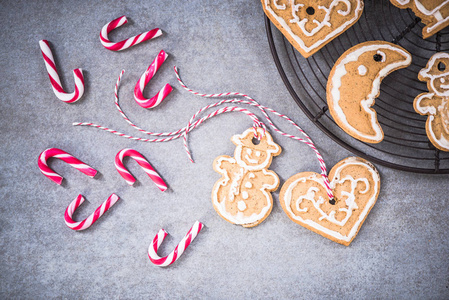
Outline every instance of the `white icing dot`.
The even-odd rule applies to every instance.
[[[255,174],[253,173],[249,173],[249,176],[248,176],[250,179],[255,178]]]
[[[249,196],[247,192],[245,191],[243,191],[242,194],[242,198],[244,199],[248,199]]]
[[[252,153],[251,149],[247,148],[247,152],[246,150],[247,154],[251,155],[250,154]]]
[[[358,73],[363,76],[366,75],[367,71],[367,69],[364,65],[360,65],[358,68]]]
[[[240,211],[244,211],[247,207],[247,206],[244,201],[239,201],[237,204],[238,208]]]
[[[247,188],[251,188],[252,187],[252,183],[248,181],[248,182],[245,183],[245,187]]]
[[[261,153],[260,151],[257,151],[256,154],[257,157],[260,157]]]
[[[441,83],[444,83],[445,81],[445,80],[442,76],[440,79]]]

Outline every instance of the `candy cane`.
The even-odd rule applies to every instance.
[[[115,164],[116,168],[119,173],[125,180],[129,185],[133,186],[136,180],[131,174],[124,166],[123,161],[124,157],[130,157],[134,159],[144,170],[153,181],[160,190],[163,191],[167,190],[167,185],[156,171],[152,167],[148,160],[135,150],[126,148],[118,152],[115,158]]]
[[[321,170],[321,174],[324,179],[325,184],[327,193],[329,197],[331,203],[335,203],[333,194],[328,177],[327,173],[327,169],[323,158],[313,142],[310,137],[306,134],[304,130],[299,127],[296,123],[287,116],[279,113],[273,109],[261,105],[255,100],[249,96],[245,94],[237,92],[230,92],[214,94],[203,94],[195,91],[187,87],[183,82],[180,77],[176,66],[175,65],[174,70],[177,77],[178,81],[183,88],[194,95],[203,97],[208,98],[215,98],[229,96],[239,96],[247,98],[249,102],[236,99],[226,100],[221,101],[217,103],[210,105],[213,106],[228,102],[246,104],[257,106],[261,111],[266,118],[271,127],[277,132],[282,135],[293,139],[297,140],[306,144],[314,151],[317,158],[319,162]],[[297,129],[298,129],[305,138],[305,139],[286,133],[277,128],[268,115],[265,110],[268,110],[276,115],[285,119]],[[185,134],[187,134],[189,130],[185,130]],[[184,140],[187,138],[184,136]]]
[[[86,200],[80,193],[75,200],[73,200],[67,208],[64,216],[66,224],[68,227],[74,230],[80,231],[88,228],[94,223],[108,210],[120,199],[116,194],[113,194],[104,202],[88,217],[84,220],[80,222],[75,222],[72,218],[74,211]]]
[[[82,69],[78,68],[73,70],[75,85],[75,91],[72,93],[66,93],[62,87],[61,83],[56,67],[52,52],[50,48],[49,44],[47,40],[40,40],[39,43],[40,47],[53,90],[55,94],[58,98],[64,102],[68,103],[72,103],[77,101],[83,96],[84,90],[84,79]]]
[[[78,170],[92,178],[96,175],[97,171],[93,168],[64,151],[60,149],[54,148],[50,148],[45,150],[39,155],[38,164],[40,171],[47,177],[59,185],[62,183],[63,177],[58,174],[48,167],[47,160],[52,157],[60,159],[72,166]]]
[[[143,74],[136,84],[134,91],[134,98],[138,105],[144,108],[153,108],[160,104],[172,91],[172,87],[168,84],[162,87],[162,88],[156,95],[149,99],[145,98],[143,95],[143,91],[145,87],[156,73],[167,58],[168,56],[164,50],[161,50],[157,57],[153,61],[148,68]]]
[[[160,229],[156,236],[155,236],[151,245],[149,246],[148,253],[149,258],[153,264],[163,267],[167,266],[175,262],[182,255],[185,250],[195,238],[204,226],[200,221],[196,221],[185,236],[171,253],[165,257],[160,257],[157,253],[158,249],[165,238],[168,234],[164,229]]]
[[[108,34],[113,30],[127,23],[128,21],[126,16],[122,16],[104,25],[100,33],[100,40],[103,46],[108,49],[114,51],[119,51],[124,50],[130,47],[140,43],[157,37],[162,35],[162,31],[158,28],[153,29],[149,31],[139,34],[135,36],[119,42],[111,42],[108,38]]]

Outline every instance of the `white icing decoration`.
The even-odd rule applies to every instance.
[[[284,10],[286,9],[286,5],[285,4],[281,5],[278,4],[278,1],[280,0],[273,0],[273,5],[277,8],[275,9]]]
[[[442,83],[446,82],[445,81],[445,80],[442,76],[440,79],[441,84]]]
[[[421,69],[419,73],[422,77],[430,79],[430,85],[432,92],[435,92],[438,96],[445,97],[449,96],[449,85],[441,85],[442,88],[447,90],[443,92],[441,92],[436,88],[434,84],[436,80],[441,79],[445,80],[444,77],[449,76],[449,66],[446,66],[448,71],[443,73],[433,74],[431,74],[431,70],[434,65],[438,63],[438,60],[443,59],[448,59],[449,61],[449,53],[440,52],[435,54],[429,59],[429,60],[427,64],[428,67]]]
[[[292,218],[310,226],[339,240],[346,241],[350,241],[356,234],[361,223],[365,218],[369,211],[376,201],[376,193],[380,180],[378,173],[371,166],[352,157],[345,159],[345,163],[338,167],[335,172],[334,178],[329,178],[331,181],[331,187],[335,187],[336,183],[342,183],[348,180],[351,182],[351,192],[341,193],[347,197],[345,201],[346,208],[339,209],[346,213],[346,217],[341,221],[337,221],[335,218],[336,211],[331,211],[329,215],[325,214],[319,206],[326,201],[321,197],[316,201],[315,194],[319,190],[311,186],[304,196],[298,197],[296,205],[296,209],[302,212],[307,212],[306,208],[300,210],[298,202],[305,200],[311,201],[313,205],[321,214],[320,221],[324,219],[340,226],[344,225],[352,214],[353,209],[358,209],[354,194],[357,183],[362,181],[365,185],[365,189],[359,193],[365,193],[369,191],[369,184],[366,178],[355,179],[348,175],[340,180],[340,175],[343,168],[352,165],[360,165],[366,167],[369,171],[374,184],[372,188],[374,192],[347,236],[343,235],[336,231],[331,230],[309,219],[305,220],[298,215],[295,215],[291,209],[292,197],[292,191],[299,183],[308,180],[314,181],[320,184],[325,191],[326,188],[323,179],[316,174],[312,177],[302,178],[298,178],[289,185],[282,200],[284,201],[287,212]]]
[[[441,125],[442,125],[444,131],[449,135],[449,122],[447,121],[449,117],[449,112],[446,108],[449,98],[442,98],[442,102],[437,108],[434,106],[424,106],[420,103],[426,99],[430,99],[434,97],[436,93],[424,93],[419,96],[416,100],[415,106],[417,111],[418,112],[424,115],[428,115],[427,121],[427,132],[430,136],[431,140],[433,141],[443,148],[449,150],[449,140],[445,138],[444,134],[441,134],[440,138],[437,138],[434,131],[433,125],[434,116],[437,115],[437,109],[441,116],[443,121]]]
[[[259,157],[260,157],[261,153],[260,151],[256,151],[256,156]]]
[[[341,122],[345,125],[346,129],[361,137],[372,140],[380,141],[383,137],[382,131],[380,126],[377,122],[376,112],[370,108],[373,104],[376,96],[379,92],[381,80],[393,70],[401,66],[405,66],[411,64],[411,55],[401,49],[388,44],[382,44],[378,45],[368,45],[361,47],[346,55],[344,59],[341,60],[339,64],[334,66],[335,70],[334,74],[330,80],[332,80],[332,87],[331,92],[334,110]],[[368,135],[351,126],[348,121],[347,118],[339,104],[340,96],[341,78],[348,73],[347,72],[345,65],[351,62],[357,61],[362,54],[369,51],[376,51],[380,49],[388,49],[397,52],[403,56],[404,60],[391,63],[386,66],[382,69],[380,71],[374,79],[371,92],[367,95],[366,99],[362,100],[360,104],[365,112],[369,114],[371,121],[372,127],[375,133],[374,135]]]
[[[269,5],[270,0],[265,0],[265,7],[266,11],[270,13],[281,25],[289,34],[302,49],[307,53],[311,52],[339,34],[348,28],[349,25],[356,21],[359,17],[362,11],[363,7],[363,1],[357,1],[357,7],[354,8],[354,17],[342,24],[342,25],[331,32],[323,38],[317,41],[309,47],[307,47],[302,39],[294,33],[284,19],[280,17],[273,11]],[[294,4],[294,0],[290,0],[291,2],[292,12],[293,18],[290,22],[299,24],[301,21],[294,12],[297,12],[299,8],[305,6],[302,4]],[[338,3],[342,1],[349,3],[349,12],[350,10],[350,2],[346,0],[333,0],[329,7],[333,7],[335,4],[333,3]],[[327,25],[328,19],[326,20],[327,15],[321,23],[320,29]],[[339,10],[338,13],[344,16],[346,12]],[[301,28],[306,36],[308,36],[309,32],[305,31]],[[315,27],[312,32],[316,33]],[[322,9],[323,5],[318,8]]]
[[[351,3],[347,0],[334,0],[328,8],[324,6],[318,6],[318,9],[324,10],[326,14],[321,22],[313,18],[313,23],[318,25],[310,31],[305,28],[305,24],[309,21],[307,18],[300,20],[296,13],[298,11],[299,5],[292,5],[292,9],[294,18],[289,22],[296,23],[304,34],[309,37],[314,35],[324,27],[326,26],[330,27],[332,23],[329,23],[330,18],[333,8],[337,6],[338,4],[343,3],[346,5],[347,9],[346,11],[339,10],[336,12],[343,16],[348,15],[351,11]],[[302,3],[302,7],[304,6]]]
[[[427,33],[429,33],[441,24],[449,20],[449,16],[445,18],[443,18],[440,12],[440,11],[445,5],[449,4],[449,0],[442,1],[440,4],[431,10],[427,9],[421,2],[420,0],[414,0],[414,3],[417,9],[423,14],[427,16],[433,16],[436,20],[437,22],[432,26],[427,27],[426,29]],[[401,5],[406,5],[410,3],[410,0],[395,0]]]
[[[243,134],[239,135],[234,135],[231,139],[236,146],[235,155],[234,157],[239,165],[249,171],[256,170],[261,170],[268,166],[271,161],[272,154],[280,152],[280,146],[274,143],[272,138],[270,134],[265,134],[266,141],[268,145],[268,149],[266,149],[266,159],[262,162],[259,163],[259,161],[254,159],[250,159],[246,154],[245,158],[249,162],[257,165],[252,166],[248,166],[242,159],[242,153],[243,145],[242,140],[247,139],[248,135],[253,133],[253,128],[246,130]],[[263,134],[263,129],[259,128],[258,127],[257,132],[258,136]]]
[[[244,201],[239,201],[237,204],[239,211],[244,211],[247,207],[247,206]]]
[[[248,182],[245,183],[245,187],[248,188],[252,188],[252,183],[248,181]]]
[[[266,216],[272,207],[271,194],[267,190],[275,189],[279,183],[279,179],[274,172],[265,169],[270,161],[271,155],[280,151],[280,147],[274,143],[270,135],[266,134],[267,142],[270,148],[266,150],[268,159],[257,166],[247,166],[241,159],[242,150],[243,144],[240,140],[247,138],[248,135],[252,133],[252,129],[248,129],[241,135],[236,135],[232,137],[232,141],[237,145],[234,158],[226,157],[221,157],[215,161],[214,169],[223,175],[224,179],[216,183],[212,192],[212,200],[214,206],[224,218],[235,224],[241,225],[254,223],[259,221]],[[226,209],[226,203],[234,201],[235,196],[240,193],[240,185],[247,173],[248,179],[253,179],[257,176],[252,171],[261,171],[264,177],[271,177],[274,184],[263,183],[259,189],[263,195],[266,203],[259,214],[254,213],[249,216],[245,216],[242,211],[246,209],[246,204],[242,200],[236,203],[239,210],[236,215],[230,214]],[[228,170],[220,167],[224,161],[240,166],[239,171],[235,172],[231,184],[228,197],[224,197],[219,203],[218,195],[218,191],[220,187],[228,185],[230,180]],[[241,194],[243,199],[250,198],[248,192],[243,190]],[[252,183],[247,180],[245,185],[248,189],[248,183],[253,187]],[[262,134],[262,129],[258,128],[258,134]],[[243,207],[241,203],[245,204],[245,209],[240,209]],[[263,180],[266,182],[272,180]],[[258,178],[262,177],[260,174]]]
[[[363,76],[366,75],[367,71],[367,70],[366,66],[362,65],[361,64],[358,68],[358,71],[359,75]]]

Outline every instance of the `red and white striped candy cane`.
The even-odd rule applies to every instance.
[[[234,103],[246,104],[256,106],[261,110],[270,125],[275,131],[284,136],[297,140],[306,144],[314,151],[319,162],[323,179],[326,189],[328,195],[331,203],[334,202],[333,192],[330,186],[330,183],[328,178],[326,166],[324,160],[313,142],[310,137],[306,134],[304,130],[299,127],[296,123],[287,116],[279,113],[273,109],[260,105],[256,100],[245,94],[237,92],[230,92],[214,94],[205,94],[197,92],[187,87],[183,82],[180,77],[176,66],[175,65],[174,70],[177,77],[178,81],[183,88],[194,95],[203,97],[208,98],[216,98],[230,96],[239,96],[247,98],[249,102],[236,99],[224,100],[214,104],[210,106],[214,106],[229,102]],[[296,128],[298,129],[305,138],[305,139],[286,133],[277,128],[268,115],[265,110],[269,111],[280,117],[285,119]],[[186,129],[186,134],[188,131]],[[185,141],[185,135],[184,138]]]
[[[116,194],[113,194],[104,202],[88,217],[84,220],[80,222],[75,222],[72,218],[73,214],[78,207],[86,200],[80,193],[75,200],[73,200],[67,208],[64,216],[66,224],[68,227],[74,230],[80,231],[88,228],[94,223],[108,210],[120,199]]]
[[[153,181],[160,190],[163,191],[167,190],[167,186],[161,177],[153,168],[146,158],[137,151],[133,149],[126,148],[118,152],[115,158],[115,164],[116,168],[119,173],[125,180],[129,185],[133,186],[136,180],[132,175],[125,167],[123,163],[124,157],[130,157],[136,161],[143,169]]]
[[[167,58],[168,57],[167,53],[163,50],[161,50],[157,57],[153,61],[148,68],[142,75],[136,84],[134,91],[134,98],[138,105],[144,108],[153,108],[160,104],[171,92],[172,88],[169,84],[165,84],[162,88],[156,95],[149,99],[148,99],[143,96],[143,92],[145,87],[153,77]]]
[[[47,177],[59,185],[62,183],[63,177],[56,173],[49,167],[47,162],[49,158],[57,158],[62,160],[78,170],[92,178],[96,175],[97,171],[93,168],[71,155],[64,151],[60,149],[54,148],[50,148],[45,150],[39,155],[38,164],[40,171]]]
[[[107,49],[114,51],[119,51],[124,50],[130,47],[140,43],[157,37],[162,35],[162,31],[158,28],[153,29],[149,31],[142,33],[127,39],[119,42],[113,42],[108,39],[108,35],[112,30],[125,24],[128,22],[126,16],[122,16],[104,25],[100,33],[100,40],[103,46]]]
[[[77,101],[83,96],[84,90],[84,79],[82,69],[78,68],[73,70],[74,75],[75,87],[75,91],[72,93],[66,93],[62,87],[61,83],[56,67],[52,52],[50,48],[49,44],[47,40],[40,40],[39,43],[40,47],[53,90],[55,94],[58,98],[64,102],[68,103],[72,103]]]
[[[171,253],[165,257],[160,257],[157,253],[159,247],[165,238],[168,234],[164,229],[160,229],[156,236],[155,236],[151,245],[149,246],[148,253],[149,258],[153,264],[163,267],[167,266],[175,262],[182,255],[185,250],[195,238],[204,226],[201,222],[197,221],[194,224],[185,236]]]

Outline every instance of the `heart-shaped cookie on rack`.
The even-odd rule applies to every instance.
[[[356,236],[364,221],[377,200],[380,188],[380,177],[378,171],[370,162],[358,157],[349,157],[337,163],[328,174],[335,201],[334,205],[330,203],[323,178],[320,174],[313,172],[303,172],[290,177],[284,184],[281,190],[279,198],[282,207],[291,220],[335,242],[348,246]]]
[[[295,48],[306,58],[312,55],[332,40],[349,28],[359,19],[362,13],[364,5],[363,0],[268,0],[261,0],[265,13],[271,21],[284,35]]]

